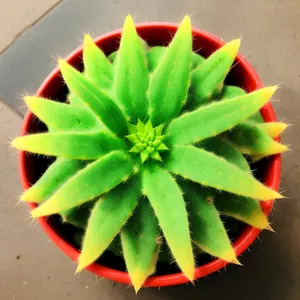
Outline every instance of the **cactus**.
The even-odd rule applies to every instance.
[[[132,18],[127,16],[119,49],[107,58],[88,35],[85,36],[83,54],[84,72],[80,73],[61,58],[58,63],[64,80],[70,91],[65,104],[28,95],[25,100],[30,110],[48,126],[48,132],[31,134],[16,138],[12,143],[14,147],[29,152],[58,157],[36,183],[21,196],[22,200],[40,204],[32,213],[33,218],[59,213],[64,220],[85,231],[78,263],[77,273],[91,264],[108,248],[123,256],[133,285],[137,292],[149,275],[155,272],[156,264],[160,257],[160,248],[169,249],[178,266],[191,282],[194,278],[194,257],[199,250],[229,262],[237,262],[236,255],[219,214],[233,217],[260,229],[269,228],[268,220],[260,208],[259,202],[282,197],[279,193],[265,186],[254,177],[244,155],[265,156],[286,151],[287,147],[276,142],[272,139],[285,129],[286,125],[281,123],[264,123],[258,111],[272,96],[277,87],[266,87],[248,94],[240,88],[223,85],[237,54],[241,41],[235,40],[222,47],[206,59],[192,51],[192,34],[189,16],[184,18],[173,39],[167,47],[149,47],[138,37]]]

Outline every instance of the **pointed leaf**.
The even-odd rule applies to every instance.
[[[128,128],[128,132],[131,134],[133,134],[137,132],[137,126],[134,125],[130,123],[127,124]]]
[[[186,99],[189,81],[192,49],[192,36],[190,20],[187,15],[183,20],[176,33],[165,54],[152,74],[150,79],[149,90],[149,101],[150,117],[153,125],[159,125],[168,122],[179,113]]]
[[[63,222],[69,223],[78,228],[84,229],[85,231],[91,212],[91,210],[95,204],[95,201],[89,201],[77,207],[61,212],[60,214],[62,218]]]
[[[163,56],[166,52],[168,48],[167,47],[159,46],[154,46],[153,48],[152,46],[148,52],[147,51],[148,68],[151,73],[154,71],[154,70],[158,65]],[[200,55],[198,53],[192,52],[192,70],[199,66],[205,59]]]
[[[212,152],[215,154],[224,158],[229,162],[235,165],[241,169],[242,171],[249,172],[251,175],[251,170],[249,165],[245,157],[235,148],[223,139],[221,138],[211,138],[203,141],[198,145],[198,147],[207,151]]]
[[[150,73],[152,73],[158,65],[162,58],[165,54],[168,48],[167,47],[159,46],[153,46],[155,47],[151,47],[149,51],[147,51],[146,56],[147,54],[148,68]]]
[[[237,97],[227,101],[215,102],[209,105],[200,108],[192,112],[184,114],[171,122],[166,133],[170,135],[170,141],[177,144],[184,144],[195,143],[206,138],[211,137],[228,130],[232,128],[242,121],[252,115],[262,107],[271,97],[275,91],[277,87],[268,87],[243,96]]]
[[[206,59],[199,54],[194,52],[192,54],[192,70],[193,70],[200,66],[200,64],[202,64],[205,60]]]
[[[40,204],[51,196],[71,177],[75,174],[83,167],[83,163],[79,160],[75,160],[64,158],[57,158],[57,160],[50,165],[46,171],[38,181],[31,187],[24,192],[21,197],[21,200],[28,202],[34,202]]]
[[[189,105],[194,106],[198,106],[208,100],[217,95],[221,92],[223,87],[224,81],[234,61],[239,49],[240,45],[240,40],[236,39],[226,44],[218,50],[216,51],[193,71],[191,75],[191,87],[189,95]]]
[[[119,186],[102,197],[98,200],[93,209],[90,216],[84,238],[82,250],[78,260],[78,267],[76,272],[80,271],[96,260],[107,248],[132,214],[138,202],[138,200],[141,195],[141,191],[139,182],[136,179],[123,185]]]
[[[164,124],[162,124],[154,128],[155,132],[156,137],[157,136],[160,136],[162,134],[164,126]]]
[[[120,234],[118,234],[111,243],[108,248],[108,250],[109,250],[115,254],[117,256],[123,256],[122,247],[121,243]]]
[[[210,190],[188,182],[183,182],[181,185],[184,191],[190,218],[190,224],[192,235],[192,240],[199,248],[205,252],[229,262],[235,261],[236,257],[235,251],[232,247],[225,228],[221,220],[218,212],[214,205],[213,195]]]
[[[113,150],[119,150],[126,149],[125,143],[120,139],[113,136],[110,133],[102,132],[81,133],[74,132],[70,133],[50,133],[32,134],[19,137],[13,140],[12,145],[14,147],[21,150],[39,154],[64,157],[85,160],[96,159],[105,154]]]
[[[149,152],[146,150],[145,150],[141,152],[141,158],[143,164],[146,160],[147,160],[149,156]]]
[[[162,159],[158,151],[155,151],[151,153],[150,156],[151,158],[159,161],[162,161]]]
[[[140,133],[145,131],[145,126],[143,122],[139,119],[138,118],[137,127],[137,131],[140,132]]]
[[[220,96],[220,100],[227,100],[240,96],[246,95],[246,94],[245,90],[239,87],[235,86],[229,86],[225,85],[221,95]]]
[[[84,64],[84,68],[85,76],[89,79],[101,89],[110,89],[112,85],[113,75],[113,66],[102,51],[94,42],[92,38],[87,33],[84,38],[83,58]]]
[[[141,152],[140,148],[136,145],[132,147],[129,151],[129,152],[134,153],[140,153]]]
[[[215,192],[214,198],[217,209],[224,215],[229,216],[244,222],[252,226],[260,229],[264,229],[269,224],[267,216],[263,212],[260,205],[259,201],[254,199],[235,195],[234,194],[226,193],[218,194],[220,193]]]
[[[220,97],[220,100],[226,100],[234,98],[238,96],[242,96],[247,94],[246,93],[243,89],[236,86],[224,86],[222,93]],[[248,118],[252,120],[252,121],[261,122],[259,123],[264,122],[264,121],[259,111],[253,115]]]
[[[265,186],[257,180],[250,174],[241,170],[234,165],[210,152],[191,146],[174,146],[166,166],[168,170],[183,177],[199,183],[205,186],[209,186],[217,189],[226,191],[240,195],[246,196],[263,200],[268,200],[282,197],[279,193]]]
[[[166,171],[157,165],[155,165],[144,170],[143,177],[143,191],[147,196],[151,205],[153,208],[170,249],[177,263],[188,279],[192,281],[194,277],[194,261],[191,243],[188,220],[187,213],[182,193],[173,177]]]
[[[158,146],[157,150],[162,151],[167,151],[170,149],[163,143],[162,143]]]
[[[102,123],[97,117],[84,107],[51,101],[46,99],[33,96],[34,97],[26,96],[25,101],[30,110],[41,120],[46,124],[51,131],[73,131],[102,130],[105,128]]]
[[[115,90],[119,101],[130,119],[135,123],[137,117],[144,121],[147,117],[148,102],[147,97],[147,91],[149,83],[149,73],[147,67],[146,56],[144,46],[142,45],[138,36],[131,16],[127,16],[125,22],[121,39],[119,53],[115,71]]]
[[[108,59],[112,62],[114,62],[119,51],[117,50],[113,52],[108,56]]]
[[[112,132],[117,134],[122,135],[126,134],[127,130],[127,126],[125,117],[122,111],[115,102],[111,99],[109,94],[101,90],[90,81],[81,73],[70,66],[67,62],[63,60],[59,60],[59,66],[63,77],[72,94],[73,93],[83,101],[87,107],[91,109],[100,119]]]
[[[69,93],[67,97],[67,101],[72,105],[76,105],[85,107],[85,102],[82,100],[77,96],[72,93]],[[92,111],[88,110],[90,113],[94,115],[94,113]]]
[[[143,199],[126,225],[122,230],[121,234],[121,238],[124,258],[129,275],[136,292],[140,289],[145,280],[154,272],[156,266],[158,250],[159,250],[159,243],[156,242],[160,231],[157,220],[151,207],[147,199]]]
[[[140,143],[140,140],[138,139],[136,134],[131,134],[126,136],[125,136],[129,141],[135,144],[136,143]]]
[[[227,139],[241,152],[245,154],[256,155],[270,155],[284,152],[288,150],[287,146],[281,144],[275,141],[254,123],[248,121],[237,125],[231,132],[226,134]]]
[[[268,135],[272,138],[275,138],[279,136],[288,126],[289,125],[281,122],[267,122],[265,123],[255,124],[261,129]]]
[[[146,123],[145,127],[145,131],[149,133],[149,132],[153,130],[153,127],[151,121],[150,120]]]
[[[120,151],[114,151],[91,163],[67,181],[52,197],[39,207],[32,211],[32,217],[38,217],[43,216],[65,211],[66,210],[80,205],[95,198],[100,195],[109,191],[120,183],[131,174],[134,167],[133,163],[129,156],[125,153]]]

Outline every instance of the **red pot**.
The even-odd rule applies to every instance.
[[[157,45],[167,45],[178,28],[178,24],[162,23],[144,23],[137,26],[137,30],[140,36],[148,42],[150,46]],[[228,78],[229,82],[244,88],[249,92],[262,87],[262,84],[254,70],[246,60],[239,54],[236,59],[235,65]],[[195,51],[199,49],[199,53],[206,57],[224,44],[223,41],[208,33],[197,29],[193,29],[193,46]],[[80,252],[72,245],[65,240],[46,217],[39,218],[39,223],[50,238],[60,249],[72,259],[76,261]],[[34,156],[25,154],[25,152],[20,152],[20,167],[21,179],[24,189],[28,189],[32,181],[37,175],[39,171],[39,167]],[[48,98],[55,99],[63,87],[63,82],[57,67],[46,79],[38,90],[37,95]],[[280,179],[280,166],[281,164],[280,155],[274,155],[268,161],[268,165],[265,166],[263,180],[266,185],[278,191]],[[106,267],[97,263],[93,263],[86,269],[102,277],[126,284],[130,284],[130,279],[128,273]],[[144,285],[149,287],[179,285],[188,282],[188,280],[183,273],[177,273],[159,276],[152,276],[148,278]],[[237,255],[243,253],[253,242],[261,231],[250,226],[246,226],[234,242],[234,248]],[[122,30],[117,30],[104,35],[96,39],[97,45],[107,54],[109,54],[118,48]],[[227,263],[220,259],[216,259],[195,269],[195,279],[205,276],[218,270],[224,267]],[[37,126],[34,120],[32,113],[28,112],[25,117],[22,130],[22,135],[28,132],[33,132],[37,130]],[[75,67],[80,67],[82,64],[82,46],[68,56],[67,61]],[[271,104],[267,103],[261,110],[261,114],[266,122],[276,121],[276,117]],[[264,211],[268,216],[272,209],[273,201],[261,203]],[[35,208],[37,204],[31,203],[29,205],[31,209]]]

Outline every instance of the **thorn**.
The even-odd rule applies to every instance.
[[[81,269],[80,269],[79,265],[78,265],[74,274],[74,277],[77,273],[78,274],[83,270]]]
[[[276,233],[274,229],[272,228],[270,224],[268,224],[264,229],[274,233]]]
[[[243,264],[237,259],[236,259],[231,262],[231,263],[236,265],[243,266]]]

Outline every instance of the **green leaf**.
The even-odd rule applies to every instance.
[[[18,149],[34,153],[55,156],[59,156],[69,158],[87,160],[96,159],[113,150],[122,150],[126,149],[125,143],[120,139],[113,136],[109,133],[103,132],[86,132],[82,133],[72,132],[70,133],[50,133],[32,134],[18,137],[12,141],[12,146]]]
[[[266,133],[259,127],[255,123],[249,122],[244,122],[239,124],[230,132],[226,134],[227,139],[241,152],[245,154],[256,155],[271,155],[284,152],[288,150],[287,146],[281,144],[275,141]]]
[[[149,156],[149,152],[146,150],[145,150],[140,153],[142,162],[143,163],[147,160]]]
[[[143,122],[139,119],[138,118],[137,127],[137,131],[140,132],[140,133],[145,131],[145,126]]]
[[[207,106],[201,107],[195,111],[184,114],[171,122],[166,133],[170,135],[169,140],[176,144],[185,144],[196,143],[204,139],[214,136],[230,129],[253,114],[269,100],[275,91],[277,87],[267,87],[246,95],[234,98],[230,100],[226,101],[215,102]]]
[[[147,97],[147,91],[149,83],[149,73],[147,67],[146,56],[144,47],[141,43],[140,39],[138,36],[131,16],[127,16],[124,26],[120,44],[118,59],[116,65],[114,86],[119,102],[126,112],[131,121],[135,123],[137,118],[145,121],[147,117],[148,102]]]
[[[82,100],[77,96],[72,93],[69,93],[67,97],[67,102],[68,102],[72,105],[76,105],[85,107],[85,102]],[[94,112],[88,109],[88,110],[90,113],[90,114],[94,115]],[[98,119],[100,122],[99,118]]]
[[[62,218],[63,222],[69,223],[78,228],[85,229],[89,219],[91,212],[91,210],[95,204],[95,202],[93,201],[89,201],[77,207],[61,212],[60,214]]]
[[[195,245],[205,252],[229,262],[236,260],[236,255],[234,250],[232,247],[225,228],[220,218],[219,213],[215,207],[213,195],[210,190],[188,182],[183,182],[181,185],[185,193],[190,220],[190,226],[192,235],[192,239]]]
[[[168,48],[167,47],[159,46],[155,46],[151,48],[150,49],[146,54],[147,54],[148,68],[151,74],[154,70],[158,65],[163,56],[166,52]],[[200,55],[194,52],[192,52],[192,70],[199,66],[205,59]]]
[[[43,98],[27,96],[25,97],[25,101],[30,110],[41,120],[46,124],[51,131],[83,131],[104,130],[105,128],[100,120],[93,114],[89,110],[84,107],[62,103],[57,102],[49,100]]]
[[[202,63],[192,72],[191,77],[191,86],[189,94],[189,105],[194,106],[198,106],[204,103],[208,100],[217,95],[221,92],[223,87],[224,81],[234,61],[239,49],[240,45],[240,40],[236,39],[226,44],[218,50],[213,53]]]
[[[150,73],[152,73],[158,65],[162,58],[165,54],[167,50],[167,47],[159,46],[153,46],[155,47],[151,47],[149,51],[147,51],[146,56],[147,54],[148,68]]]
[[[245,157],[235,148],[223,139],[221,138],[212,138],[204,140],[203,141],[199,143],[198,147],[203,149],[209,152],[212,152],[217,155],[224,158],[229,162],[235,165],[241,169],[242,171],[249,172],[251,175],[251,170],[249,165]]]
[[[239,96],[243,96],[247,94],[246,93],[242,88],[235,86],[226,86],[228,85],[224,86],[222,93],[220,96],[220,100],[228,100]]]
[[[102,197],[98,200],[93,209],[90,216],[84,238],[82,250],[78,260],[78,266],[76,273],[80,271],[95,261],[107,248],[132,214],[138,202],[138,200],[141,195],[140,183],[136,180],[133,180],[121,186],[119,186]]]
[[[236,86],[224,86],[222,93],[220,97],[220,100],[226,100],[234,98],[238,96],[242,96],[247,94],[246,93],[243,89]],[[264,121],[259,111],[253,115],[248,118],[252,120],[252,121],[259,122],[264,122]]]
[[[118,151],[114,151],[91,163],[81,170],[67,181],[52,197],[39,207],[32,211],[32,216],[36,218],[42,216],[58,213],[80,205],[95,198],[100,195],[109,191],[128,178],[132,172],[134,165],[130,157],[124,152]]]
[[[279,193],[265,186],[257,180],[250,174],[241,170],[241,169],[222,158],[214,154],[192,146],[174,146],[172,149],[171,154],[165,167],[171,172],[182,176],[183,177],[199,183],[205,186],[209,186],[217,189],[226,191],[240,195],[255,198],[262,200],[268,200],[282,197]]]
[[[192,49],[192,36],[190,20],[187,15],[183,20],[176,33],[166,52],[155,69],[150,78],[149,91],[149,106],[150,118],[153,124],[156,125],[167,123],[179,113],[186,99],[189,81]]]
[[[147,199],[140,200],[140,202],[133,215],[129,220],[125,227],[122,229],[121,236],[122,245],[124,258],[126,263],[126,267],[136,292],[137,293],[146,279],[155,271],[159,248],[158,237],[160,230],[158,222],[150,205]]]
[[[57,158],[57,160],[50,165],[46,171],[38,181],[31,187],[24,192],[21,197],[21,200],[28,202],[34,202],[40,204],[51,196],[71,177],[75,174],[82,168],[84,164],[79,160],[75,160],[63,158]]]
[[[91,109],[98,117],[112,132],[122,136],[127,133],[127,126],[125,117],[122,111],[115,102],[111,99],[109,94],[101,90],[90,81],[81,73],[70,66],[67,62],[63,60],[59,60],[59,66],[63,77],[67,85],[71,92],[81,99],[87,107]]]
[[[194,52],[192,54],[192,70],[193,70],[198,67],[205,61],[205,60],[206,59],[199,54]]]
[[[218,210],[224,215],[229,216],[244,222],[252,226],[261,229],[265,229],[268,225],[268,218],[263,212],[260,205],[259,201],[254,199],[235,195],[234,194],[226,193],[219,194],[216,191],[214,196],[212,196],[215,202],[214,202]]]
[[[162,161],[162,159],[158,151],[155,151],[151,153],[150,156],[151,158],[159,161]]]
[[[182,193],[175,180],[168,172],[157,165],[153,165],[143,171],[143,191],[148,198],[153,208],[170,249],[178,265],[187,278],[192,281],[194,278],[194,261],[191,243],[188,220],[187,213]]]
[[[128,128],[128,132],[131,134],[135,134],[137,131],[137,126],[130,123],[127,124]]]
[[[113,75],[113,67],[112,65],[105,55],[101,50],[94,42],[92,38],[87,33],[84,38],[83,58],[84,64],[84,70],[85,76],[95,84],[101,89],[110,89],[112,85]]]
[[[117,256],[123,256],[122,246],[121,243],[120,234],[118,234],[110,244],[108,248],[108,250],[109,250],[115,254]]]
[[[117,50],[113,52],[108,56],[108,59],[113,63],[114,62],[119,51]]]

